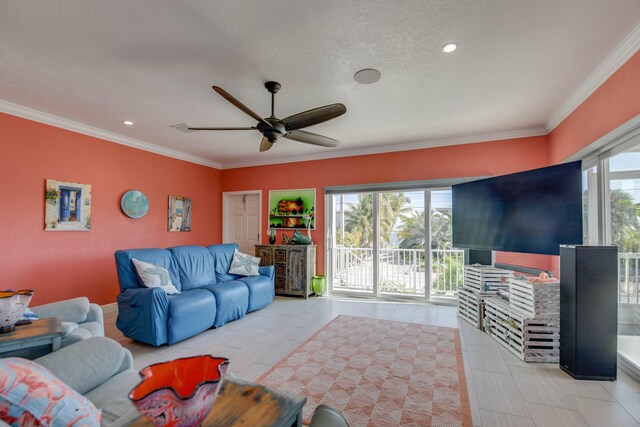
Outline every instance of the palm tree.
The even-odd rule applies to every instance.
[[[402,216],[402,214],[410,210],[410,207],[406,206],[410,203],[410,198],[403,193],[382,193],[380,199],[380,241],[388,245],[392,242],[390,236],[394,230],[398,221]]]
[[[451,249],[452,245],[452,227],[451,214],[433,208],[431,215],[431,249]]]
[[[399,245],[401,249],[423,249],[425,241],[425,216],[424,211],[414,211],[411,216],[402,216],[403,221],[401,229],[398,235],[402,239]]]
[[[354,204],[350,204],[350,209],[345,212],[345,231],[351,234],[352,237],[360,237],[357,240],[359,247],[371,247],[373,243],[373,196],[370,192],[358,195],[358,201]],[[410,199],[403,193],[382,193],[380,197],[380,240],[388,245],[391,241],[390,235],[394,230],[398,221],[403,213],[409,210],[408,206]]]
[[[356,243],[359,247],[364,248],[371,247],[373,242],[373,218],[372,211],[373,207],[372,198],[372,194],[367,193],[358,195],[358,202],[354,204],[350,204],[350,209],[345,212],[345,231],[357,237]]]
[[[612,243],[619,246],[623,250],[633,250],[633,246],[637,245],[640,241],[640,205],[633,202],[631,194],[619,189],[613,189],[610,194],[611,196],[611,221]]]
[[[424,212],[414,212],[412,216],[403,216],[403,222],[399,237],[403,239],[400,243],[400,248],[414,248],[423,249],[426,236],[424,224]],[[451,217],[449,213],[441,211],[437,209],[432,209],[431,214],[431,238],[430,247],[433,249],[451,249],[451,235],[452,231],[451,224]]]

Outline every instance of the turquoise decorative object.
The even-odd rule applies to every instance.
[[[326,276],[317,275],[312,277],[312,287],[313,291],[316,295],[317,296],[323,296],[326,290]]]
[[[141,191],[135,190],[131,190],[126,192],[123,196],[121,200],[121,207],[124,214],[131,218],[137,219],[142,217],[146,215],[149,209],[149,203],[147,197]]]
[[[306,236],[296,230],[295,229],[292,239],[292,244],[299,245],[308,245],[312,243],[310,236]]]

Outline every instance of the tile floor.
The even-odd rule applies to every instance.
[[[499,427],[505,426],[524,427],[570,427],[575,426],[608,427],[640,426],[640,383],[619,369],[617,382],[576,381],[552,364],[528,364],[521,361],[488,336],[456,317],[456,308],[448,306],[326,298],[307,299],[277,298],[271,305],[216,330],[210,330],[172,346],[153,347],[124,338],[115,326],[115,313],[105,314],[106,335],[117,340],[132,351],[137,369],[154,363],[179,357],[207,353],[230,358],[230,370],[236,378],[253,381],[336,316],[342,314],[428,324],[459,328],[474,426]]]

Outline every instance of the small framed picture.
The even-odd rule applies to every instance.
[[[183,197],[170,195],[168,205],[168,231],[173,232],[191,232],[191,227],[192,198]]]

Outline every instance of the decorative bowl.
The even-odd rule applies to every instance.
[[[156,426],[171,427],[190,427],[199,426],[208,415],[219,392],[229,363],[228,359],[204,355],[173,360],[148,366],[140,371],[142,381],[131,390],[129,398],[140,412]]]
[[[5,333],[13,331],[15,329],[15,325],[22,317],[31,300],[33,294],[33,290],[19,290],[17,291],[0,291],[0,333]]]
[[[130,190],[123,195],[121,199],[121,208],[123,212],[129,217],[134,219],[138,219],[144,217],[147,213],[149,209],[149,203],[147,198],[145,194],[140,191],[136,190]]]

